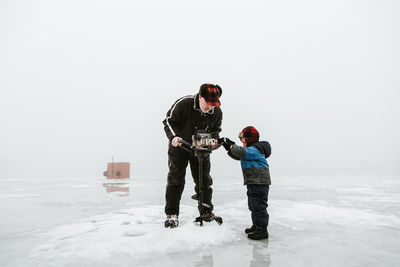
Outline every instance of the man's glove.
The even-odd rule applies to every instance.
[[[217,143],[223,145],[224,141],[224,138],[217,138]]]
[[[217,140],[218,144],[222,144],[227,151],[229,151],[232,145],[236,143],[234,142],[228,138],[218,138]]]

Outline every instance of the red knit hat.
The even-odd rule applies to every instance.
[[[245,138],[246,142],[246,146],[249,146],[259,141],[259,132],[252,126],[248,126],[242,130],[243,136]]]

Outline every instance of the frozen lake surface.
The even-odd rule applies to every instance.
[[[128,180],[107,180],[103,178],[0,178],[0,266],[264,266],[400,266],[400,177],[377,177],[333,176],[305,177],[274,177],[270,192],[269,210],[270,216],[269,241],[249,241],[243,230],[250,225],[250,214],[247,208],[246,190],[240,177],[214,178],[214,212],[225,220],[221,227],[215,223],[205,223],[204,227],[196,226],[192,221],[197,215],[196,203],[189,198],[194,192],[192,180],[188,174],[187,181],[181,204],[180,225],[177,229],[164,229],[164,203],[165,177],[134,177]]]

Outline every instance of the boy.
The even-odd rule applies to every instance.
[[[239,133],[239,138],[243,145],[243,147],[236,145],[234,142],[227,138],[219,138],[217,143],[222,143],[224,147],[228,152],[228,155],[237,160],[240,160],[244,179],[244,183],[247,187],[248,205],[251,212],[252,224],[250,228],[245,229],[245,233],[247,233],[249,238],[255,240],[268,239],[268,233],[267,228],[269,220],[269,215],[267,211],[269,186],[271,182],[269,170],[269,166],[266,160],[271,154],[271,145],[266,141],[259,141],[259,133],[254,127],[248,126]]]

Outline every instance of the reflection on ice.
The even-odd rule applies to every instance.
[[[268,249],[268,240],[261,242],[251,242],[252,250],[252,258],[251,258],[249,266],[252,267],[256,267],[261,266],[268,267],[272,264],[271,263],[270,257]]]
[[[211,254],[207,254],[201,255],[201,254],[197,257],[201,258],[199,260],[194,262],[194,266],[197,267],[209,266],[212,267],[214,266],[214,262],[213,255]]]
[[[130,186],[129,188],[129,183],[115,182],[109,182],[107,183],[103,183],[103,185],[106,189],[106,192],[109,193],[117,192],[121,192],[123,193],[118,195],[121,196],[129,196]]]

